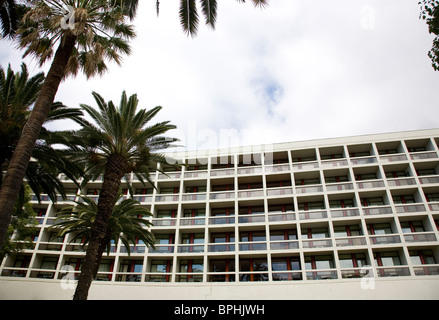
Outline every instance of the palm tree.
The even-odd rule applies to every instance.
[[[81,69],[88,78],[97,75],[101,75],[108,69],[105,60],[114,61],[120,65],[122,54],[128,54],[132,51],[127,41],[135,37],[134,28],[125,21],[134,16],[137,1],[119,0],[112,1],[96,0],[81,0],[41,1],[29,0],[25,2],[29,8],[23,17],[18,32],[19,47],[25,49],[25,56],[30,55],[36,58],[41,65],[53,57],[52,63],[35,103],[32,111],[22,132],[8,167],[0,192],[0,247],[6,235],[16,199],[34,148],[42,126],[48,115],[61,81],[68,75],[76,75]]]
[[[6,169],[22,131],[30,114],[32,105],[35,101],[44,79],[43,72],[31,77],[24,62],[21,66],[21,72],[14,73],[10,66],[6,71],[0,66],[0,168],[2,172]],[[62,151],[53,149],[50,145],[58,134],[43,127],[36,146],[31,155],[36,160],[30,162],[26,170],[25,175],[27,182],[38,199],[43,191],[54,201],[57,199],[56,192],[65,197],[64,188],[58,177],[61,172],[73,180],[82,173],[80,168],[63,156]],[[50,112],[44,124],[57,120],[74,119],[82,115],[82,111],[77,108],[69,108],[58,102],[54,102]],[[0,187],[2,184],[2,174],[0,174]]]
[[[180,19],[180,23],[184,32],[189,35],[194,36],[198,33],[199,17],[196,2],[196,0],[180,0],[180,9],[179,13]],[[215,27],[217,15],[217,0],[200,0],[201,9],[205,19],[206,25],[210,26],[213,30]],[[257,7],[264,7],[268,4],[268,0],[252,0],[253,4]],[[160,0],[156,0],[156,5],[157,15],[159,12]],[[238,2],[245,3],[245,0],[237,0]]]
[[[90,239],[75,294],[74,299],[79,300],[87,299],[88,291],[93,279],[94,272],[98,266],[100,246],[105,243],[107,234],[110,217],[117,199],[117,195],[121,185],[121,179],[130,173],[134,172],[140,181],[149,181],[150,171],[155,169],[158,162],[167,163],[165,156],[156,152],[169,148],[176,139],[163,136],[167,131],[177,128],[167,121],[149,125],[150,121],[162,108],[156,107],[149,110],[143,109],[137,110],[139,101],[136,94],[129,97],[123,91],[120,103],[117,108],[112,101],[107,102],[98,93],[92,92],[99,110],[87,105],[81,105],[82,109],[93,119],[95,125],[84,119],[81,123],[82,127],[76,134],[78,145],[71,145],[72,152],[76,157],[77,161],[87,167],[86,174],[95,177],[103,174],[103,181],[98,203],[98,212],[90,233]]]
[[[122,199],[122,193],[118,193],[118,202],[114,207],[109,219],[109,223],[106,235],[100,246],[97,267],[92,274],[95,279],[97,272],[101,257],[105,251],[110,252],[111,247],[111,243],[118,244],[120,239],[130,255],[130,244],[137,244],[140,240],[146,245],[154,248],[155,242],[155,237],[147,228],[152,225],[147,219],[151,214],[149,209],[138,206],[139,202],[132,199]],[[90,242],[92,227],[97,215],[98,209],[97,203],[92,199],[86,196],[81,196],[80,201],[75,202],[75,206],[65,208],[57,218],[55,225],[49,228],[57,232],[56,236],[64,237],[67,233],[73,235],[71,242],[75,242],[80,240],[84,248]]]

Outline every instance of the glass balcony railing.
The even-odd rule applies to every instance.
[[[415,266],[413,267],[415,275],[418,276],[438,275],[439,275],[439,264],[435,264],[437,265],[429,265]]]
[[[360,212],[358,208],[344,208],[342,209],[334,209],[330,210],[330,214],[332,218],[351,217],[360,215]]]
[[[296,220],[296,214],[294,213],[269,213],[268,218],[269,221],[272,222],[277,222],[292,221]]]
[[[326,168],[331,167],[337,167],[346,166],[348,165],[348,161],[345,159],[339,159],[337,160],[323,160],[321,161],[322,167]]]
[[[289,281],[302,280],[302,272],[300,271],[277,271],[272,274],[273,281]]]
[[[204,252],[204,244],[200,244],[198,245],[179,245],[178,248],[178,253],[200,253]]]
[[[254,251],[267,250],[267,243],[265,242],[247,242],[243,243],[239,243],[239,250],[242,251]]]
[[[238,168],[237,171],[239,175],[259,174],[262,173],[262,167],[241,167],[243,168]]]
[[[179,195],[177,194],[167,194],[169,195],[164,194],[160,194],[155,196],[155,202],[175,202],[179,201]]]
[[[233,169],[220,169],[216,170],[212,170],[210,173],[211,178],[212,177],[227,176],[233,175],[235,174],[235,170]]]
[[[354,187],[352,183],[338,183],[336,184],[330,184],[326,185],[326,189],[328,192],[341,191],[352,190]]]
[[[202,201],[206,200],[206,194],[204,193],[195,193],[191,194],[183,194],[182,199],[182,201]]]
[[[308,271],[306,272],[306,276],[307,280],[322,280],[337,279],[337,271],[328,269],[329,270],[322,270]]]
[[[360,189],[379,188],[383,187],[385,186],[383,181],[382,180],[379,180],[375,181],[365,181],[357,182],[357,187]]]
[[[265,166],[265,172],[268,173],[274,173],[285,172],[290,171],[290,165],[288,164],[281,164],[277,165],[271,165]]]
[[[404,234],[404,238],[405,242],[411,242],[409,243],[418,242],[432,242],[437,240],[436,237],[436,235],[432,232],[420,232],[418,233]]]
[[[190,172],[185,172],[184,174],[184,178],[187,179],[196,178],[200,178],[204,179],[207,178],[208,174],[207,171],[192,171]]]
[[[396,154],[392,155],[381,155],[380,157],[380,161],[385,162],[392,162],[403,161],[407,160],[407,156],[404,154]]]
[[[267,189],[267,196],[277,196],[292,195],[293,193],[293,191],[291,187],[284,187],[282,188],[271,188]]]
[[[238,216],[238,222],[241,223],[261,223],[265,222],[265,215],[263,214],[259,214],[261,215],[253,214],[255,215],[250,215]]]
[[[376,215],[387,214],[391,214],[392,212],[392,208],[389,206],[377,206],[375,207],[363,207],[362,209],[364,214],[367,215]]]
[[[294,163],[293,166],[294,170],[310,170],[315,169],[319,167],[319,163],[317,162],[300,162],[298,163]]]
[[[397,244],[401,243],[401,240],[399,235],[369,235],[370,243],[374,245],[389,244]]]
[[[427,210],[423,204],[405,204],[403,205],[395,205],[397,214],[398,213],[406,213],[423,212]]]
[[[223,191],[221,192],[211,192],[209,198],[210,196],[210,200],[219,200],[234,199],[235,197],[235,191]]]
[[[405,186],[414,185],[416,184],[416,180],[413,178],[400,178],[396,179],[388,179],[387,181],[389,186],[392,187]]]
[[[434,184],[439,183],[439,176],[422,176],[424,177],[419,177],[419,180],[421,184]]]
[[[299,247],[299,241],[297,240],[292,240],[288,241],[274,241],[270,242],[270,249],[273,250],[287,250],[298,249]]]
[[[411,153],[410,155],[412,160],[418,160],[431,159],[438,158],[438,157],[437,153],[433,151],[428,151],[430,152]]]
[[[208,251],[211,252],[231,252],[235,251],[235,244],[228,243],[224,243],[222,244],[209,244],[208,247]]]
[[[244,191],[239,191],[238,193],[238,197],[241,198],[248,198],[259,197],[263,197],[264,195],[264,191],[262,190],[246,190]]]
[[[302,211],[304,212],[299,212],[299,220],[305,220],[318,219],[322,219],[327,218],[327,212],[325,211]]]
[[[378,277],[391,277],[406,276],[410,276],[410,272],[409,267],[405,266],[394,266],[390,267],[377,267],[376,270]]]
[[[306,249],[315,248],[325,248],[332,247],[332,240],[330,239],[308,239],[302,241],[302,247]]]
[[[323,188],[322,185],[317,185],[313,186],[298,186],[296,187],[296,191],[298,194],[303,193],[301,194],[308,193],[318,193],[323,192]]]
[[[209,220],[209,224],[212,225],[232,224],[236,223],[235,222],[235,217],[233,216],[219,216],[217,217],[210,217]]]
[[[205,225],[205,221],[206,221],[205,217],[199,217],[195,218],[181,218],[180,221],[180,225],[183,226],[192,226]]]
[[[363,236],[358,236],[353,237],[339,238],[335,239],[336,246],[339,247],[359,246],[366,245],[367,243],[366,238]]]
[[[350,160],[352,165],[364,165],[377,163],[377,161],[376,157],[373,156],[371,157],[358,158],[352,159]]]

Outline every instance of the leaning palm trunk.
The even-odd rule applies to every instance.
[[[116,154],[116,155],[109,155],[98,205],[98,212],[95,220],[92,226],[90,240],[82,268],[73,300],[87,300],[90,287],[94,278],[97,273],[102,255],[108,243],[108,226],[111,214],[117,199],[119,189],[121,185],[121,180],[125,174],[128,166],[126,159]]]
[[[61,42],[57,50],[52,64],[36,101],[32,112],[26,124],[23,129],[22,134],[16,147],[0,190],[0,246],[1,248],[5,239],[13,210],[25,173],[42,126],[46,119],[52,105],[60,83],[64,77],[67,64],[72,53],[76,42],[76,36],[71,33],[66,33]]]

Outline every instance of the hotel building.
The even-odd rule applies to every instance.
[[[152,231],[156,238],[156,248],[152,249],[140,243],[131,246],[131,256],[122,244],[113,245],[110,254],[103,256],[98,275],[90,291],[90,299],[385,299],[439,299],[439,129],[316,140],[209,151],[187,152],[169,155],[185,164],[179,172],[169,165],[161,168],[166,174],[156,172],[151,175],[155,185],[142,185],[133,175],[131,181],[135,200],[152,211]],[[71,299],[75,288],[68,281],[80,273],[81,262],[85,254],[80,243],[72,242],[70,235],[63,238],[55,237],[48,228],[53,225],[60,210],[72,203],[61,199],[55,204],[43,196],[42,203],[33,202],[38,222],[38,231],[33,238],[34,246],[14,256],[5,257],[0,266],[0,299]],[[101,181],[93,181],[80,191],[70,180],[64,180],[70,200],[76,199],[80,193],[98,198]],[[122,187],[128,188],[125,179]]]

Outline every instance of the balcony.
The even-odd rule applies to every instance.
[[[381,155],[380,157],[380,161],[383,162],[392,162],[405,161],[407,160],[407,156],[404,154],[394,154],[390,155]]]
[[[189,171],[184,173],[184,178],[187,179],[192,179],[197,178],[202,179],[206,179],[208,175],[208,172],[206,171]]]
[[[343,191],[350,190],[354,189],[354,187],[352,183],[339,183],[335,184],[330,184],[326,185],[326,188],[328,192]]]
[[[404,238],[405,242],[413,243],[422,242],[432,242],[437,240],[436,237],[436,235],[432,232],[415,232],[417,233],[405,234],[404,233]]]
[[[298,163],[294,163],[293,165],[293,169],[296,170],[312,170],[320,167],[318,162],[300,162]]]
[[[366,237],[362,236],[351,236],[353,237],[339,238],[335,239],[336,246],[339,247],[361,246],[362,246],[367,244]]]
[[[265,172],[268,173],[275,173],[286,172],[290,171],[290,165],[288,164],[280,164],[276,165],[273,165],[265,166]]]
[[[249,175],[258,174],[262,173],[262,167],[242,167],[237,169],[237,173],[240,175]]]
[[[399,235],[369,235],[370,242],[372,245],[391,244],[397,244],[401,243],[401,240]]]
[[[342,209],[330,210],[330,214],[332,218],[351,217],[356,216],[360,216],[360,212],[358,208],[346,208]]]
[[[178,253],[203,253],[204,251],[204,244],[192,245],[194,244],[191,244],[187,245],[178,245]]]
[[[158,176],[158,180],[163,180],[180,179],[181,175],[181,172],[169,172],[165,174],[163,173],[159,173]]]
[[[176,224],[177,219],[173,218],[155,218],[151,220],[154,227],[162,227],[175,226]]]
[[[326,210],[324,211],[307,211],[299,212],[299,220],[307,220],[318,219],[322,219],[327,218],[327,214]]]
[[[339,167],[346,166],[348,165],[348,161],[345,159],[340,159],[338,160],[323,160],[321,161],[322,167],[326,168],[331,167]]]
[[[263,214],[254,214],[252,215],[242,215],[238,216],[238,222],[241,223],[264,223],[265,221],[265,215]]]
[[[206,221],[205,217],[192,217],[190,218],[181,218],[180,221],[180,225],[183,226],[194,226],[205,225]]]
[[[291,213],[269,213],[268,217],[268,221],[271,222],[279,222],[292,221],[296,220],[296,215],[297,214],[289,212]]]
[[[283,187],[281,188],[271,188],[267,189],[267,196],[277,196],[292,195],[293,193],[293,191],[291,187]]]
[[[324,248],[327,248],[332,247],[332,240],[330,239],[308,239],[302,241],[302,247],[305,249]]]
[[[387,181],[389,186],[392,187],[405,186],[416,185],[416,180],[413,178],[399,178],[397,179],[388,179]]]
[[[406,213],[423,212],[427,210],[423,204],[405,204],[403,205],[395,205],[397,214],[398,213]]]
[[[377,161],[376,157],[372,156],[373,157],[368,156],[370,157],[357,158],[353,159],[350,160],[352,165],[364,165],[373,164],[377,163]]]
[[[297,240],[291,240],[287,241],[271,241],[270,244],[270,249],[273,250],[289,250],[298,249],[299,247],[299,241]]]
[[[302,271],[293,271],[295,272],[289,271],[275,271],[277,272],[273,272],[272,277],[273,277],[273,281],[289,281],[302,280]]]
[[[242,251],[256,251],[267,250],[267,243],[265,242],[244,242],[239,243],[239,250]]]
[[[437,153],[434,151],[426,151],[428,152],[411,153],[410,155],[412,160],[421,160],[438,158]]]
[[[377,274],[379,277],[393,277],[406,276],[410,276],[410,272],[409,267],[405,266],[393,266],[391,267],[378,267],[376,268]]]
[[[210,200],[219,200],[234,199],[235,197],[235,191],[224,191],[220,192],[211,192],[210,195]]]
[[[235,217],[233,216],[220,216],[216,217],[210,217],[209,220],[209,225],[215,225],[230,224],[234,224],[235,222]]]
[[[133,198],[134,200],[139,202],[142,203],[151,203],[153,199],[153,196],[138,195],[134,195]]]
[[[210,176],[213,177],[219,177],[226,176],[230,176],[235,174],[235,170],[233,169],[216,169],[218,170],[213,170],[210,172]]]
[[[246,190],[240,191],[238,193],[238,198],[247,198],[262,197],[264,196],[264,192],[262,189],[258,190],[252,190],[248,189],[250,190]]]
[[[206,199],[206,193],[193,193],[191,194],[183,194],[182,199],[182,201],[205,201]]]
[[[319,193],[323,192],[323,188],[322,185],[316,185],[312,186],[296,186],[296,192],[299,194]]]
[[[177,194],[160,194],[155,196],[155,202],[178,202],[179,200],[179,195]]]
[[[382,180],[379,180],[375,181],[365,181],[357,182],[357,187],[360,189],[379,188],[383,187],[385,186],[383,181]]]
[[[415,275],[418,276],[435,275],[439,275],[439,264],[435,264],[437,265],[429,265],[415,266],[413,267]]]
[[[151,247],[148,248],[148,253],[153,254],[165,254],[174,253],[174,248],[176,247],[172,244],[169,244],[165,245],[155,245],[155,249]]]
[[[375,207],[364,207],[362,208],[364,215],[374,215],[391,214],[392,212],[392,208],[389,206],[377,206]]]
[[[222,252],[220,253],[227,252],[234,252],[235,250],[235,244],[231,243],[224,243],[222,244],[209,244],[208,247],[208,252],[217,252],[215,253]]]
[[[329,269],[327,270],[312,271],[308,271],[307,270],[306,275],[307,280],[322,280],[337,279],[337,271]]]
[[[421,184],[434,184],[439,183],[439,176],[422,176],[424,177],[419,177],[419,180]]]

